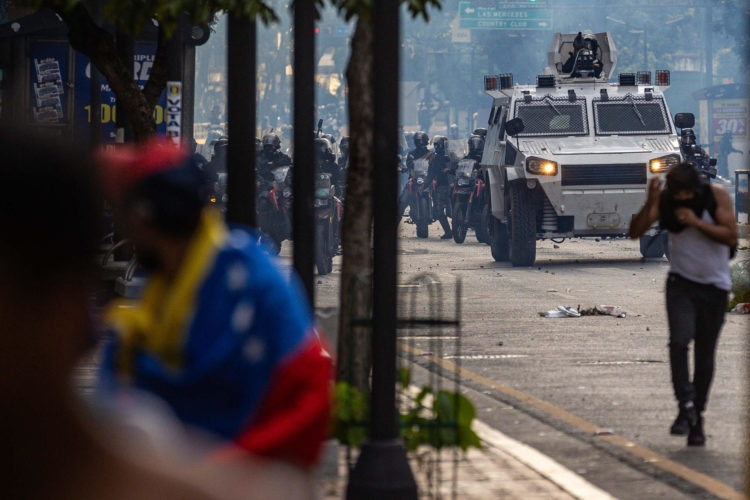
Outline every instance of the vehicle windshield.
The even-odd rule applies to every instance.
[[[522,100],[515,101],[515,116],[522,119],[524,123],[524,131],[518,134],[519,137],[588,135],[588,124],[585,107],[585,99],[579,98],[573,103],[566,97],[555,98],[547,96],[540,99],[534,99],[527,103]]]
[[[610,99],[606,101],[597,100],[593,101],[596,135],[628,135],[651,134],[671,134],[671,127],[662,98],[655,98],[648,100],[643,97],[636,97],[628,95],[620,99]]]
[[[414,171],[414,175],[418,177],[422,177],[427,176],[428,171],[429,167],[429,161],[426,159],[419,159],[414,161],[414,165],[413,169]]]
[[[456,175],[462,177],[471,177],[473,173],[474,167],[477,161],[470,159],[463,159],[458,162],[458,166],[456,170]]]

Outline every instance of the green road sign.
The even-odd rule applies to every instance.
[[[489,29],[512,30],[543,30],[552,28],[552,9],[544,8],[541,4],[538,8],[534,4],[526,3],[499,3],[497,7],[474,7],[470,1],[459,2],[459,27],[463,29]]]

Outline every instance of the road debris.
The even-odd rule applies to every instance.
[[[611,316],[619,318],[626,318],[626,313],[621,306],[607,305],[598,305],[588,309],[579,310],[582,316],[591,316],[602,315]]]
[[[552,310],[545,312],[540,312],[539,315],[543,317],[551,318],[574,317],[579,317],[582,315],[577,310],[569,306],[565,306],[559,305],[556,310]]]
[[[618,318],[626,318],[626,313],[621,306],[607,305],[599,305],[586,309],[581,309],[580,305],[576,308],[560,305],[556,309],[544,312],[540,312],[538,316],[549,318],[575,317],[588,316],[612,316]],[[557,291],[555,290],[547,290],[550,291]]]
[[[750,303],[738,303],[731,311],[732,313],[743,314],[750,314]]]

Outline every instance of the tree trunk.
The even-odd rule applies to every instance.
[[[62,9],[55,10],[65,22],[69,31],[68,36],[71,46],[88,57],[106,79],[116,97],[118,106],[125,111],[131,123],[136,141],[142,141],[155,134],[156,128],[153,116],[154,107],[166,83],[166,59],[164,53],[165,41],[160,29],[157,52],[149,81],[144,94],[128,70],[128,64],[132,65],[134,61],[122,61],[116,51],[113,36],[96,24],[83,4],[79,3],[70,10]]]
[[[372,253],[371,246],[373,209],[372,204],[372,162],[374,114],[373,107],[372,68],[373,62],[372,45],[373,41],[372,26],[360,16],[351,43],[351,54],[346,73],[349,92],[348,103],[350,134],[350,154],[347,175],[347,187],[342,234],[342,246],[343,260],[341,274],[339,327],[337,357],[338,361],[337,380],[347,381],[360,390],[367,392],[370,367],[370,326],[353,327],[351,321],[357,319],[369,319],[371,315],[372,289]]]

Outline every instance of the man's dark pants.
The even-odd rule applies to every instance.
[[[436,187],[435,200],[435,207],[437,214],[437,218],[441,225],[444,232],[447,234],[451,234],[451,228],[448,222],[447,218],[451,211],[450,202],[451,204],[450,195],[450,186],[444,185],[440,185]]]
[[[715,349],[726,311],[728,296],[727,292],[711,285],[699,284],[675,274],[669,274],[667,282],[666,301],[670,335],[670,361],[673,385],[676,397],[681,404],[693,400],[696,408],[699,413],[705,409],[714,368]],[[688,346],[694,339],[694,377],[691,384],[688,361]]]

